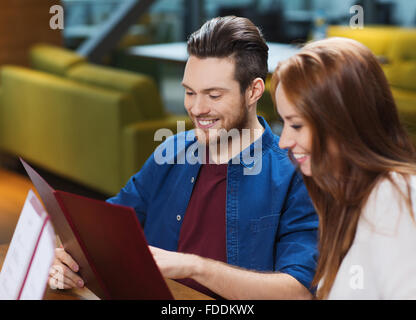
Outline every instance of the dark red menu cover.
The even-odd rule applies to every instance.
[[[53,189],[47,183],[39,174],[24,161],[20,159],[24,167],[40,195],[57,233],[60,237],[66,251],[76,260],[80,267],[79,274],[84,280],[87,287],[102,299],[174,299],[166,284],[150,252],[140,224],[133,208],[111,204],[104,202]]]

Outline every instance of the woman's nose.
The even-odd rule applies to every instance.
[[[279,147],[282,149],[289,149],[293,148],[295,144],[295,140],[290,135],[285,128],[284,126],[280,136],[279,143]]]

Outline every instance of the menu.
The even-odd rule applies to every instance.
[[[54,231],[48,215],[34,192],[30,190],[27,197],[12,238],[0,275],[0,299],[5,300],[38,300],[42,299],[48,282],[49,270],[53,262],[54,258],[56,240]]]

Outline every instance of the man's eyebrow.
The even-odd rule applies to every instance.
[[[229,88],[221,87],[210,87],[212,88],[207,88],[202,90],[202,92],[207,93],[211,91],[227,91],[231,90]],[[191,87],[184,83],[182,83],[182,86],[186,89],[188,89],[194,91]]]
[[[182,82],[181,84],[184,88],[192,90],[192,88],[187,85],[186,84]]]

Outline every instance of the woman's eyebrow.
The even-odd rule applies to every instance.
[[[293,120],[295,118],[302,118],[300,116],[296,115],[290,115],[282,117],[287,120]]]

